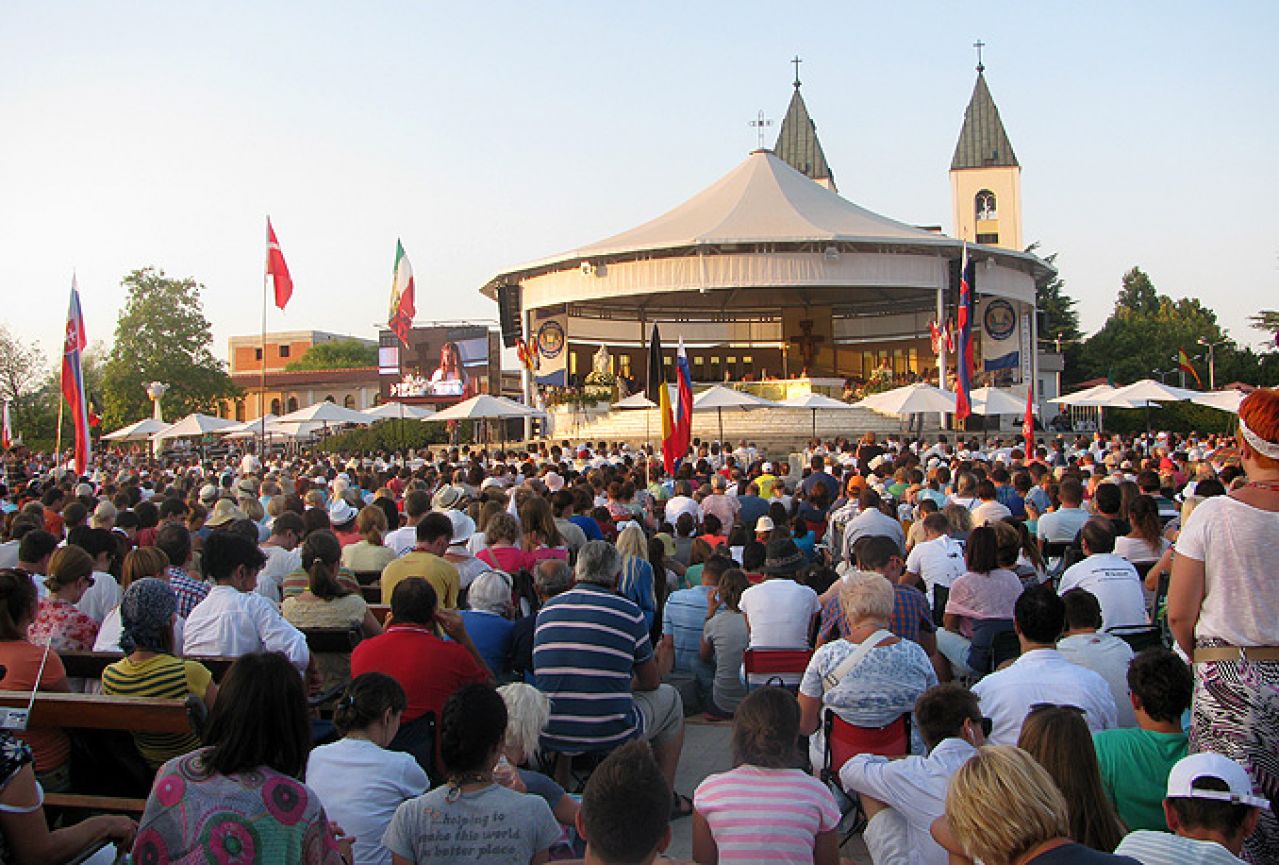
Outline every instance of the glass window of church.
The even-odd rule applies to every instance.
[[[296,397],[290,397],[287,402],[287,411],[290,413],[294,412],[298,410],[298,401]]]
[[[998,233],[979,233],[976,237],[976,242],[980,244],[993,245],[998,244],[999,240],[999,236]]]
[[[350,409],[356,409],[355,398],[353,395],[348,394],[344,399],[343,403],[345,408]]]
[[[875,358],[873,352],[866,351],[862,355],[862,377],[868,379],[872,374],[875,367]]]
[[[893,368],[894,374],[902,374],[908,371],[905,351],[899,348],[893,350]]]
[[[281,403],[278,398],[272,400],[271,404],[270,413],[278,415],[281,413]]]
[[[255,360],[261,361],[263,357],[262,348],[254,348]]]
[[[997,220],[996,197],[993,192],[987,189],[983,189],[978,192],[975,197],[975,214],[977,220]]]

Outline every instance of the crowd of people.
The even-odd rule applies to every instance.
[[[691,817],[695,862],[838,862],[851,824],[876,865],[1230,862],[1279,863],[1279,393],[1259,389],[1242,403],[1236,436],[1170,434],[1047,439],[1028,452],[1017,441],[967,437],[814,440],[803,454],[764,453],[750,443],[695,442],[672,478],[646,449],[602,442],[369,454],[164,459],[110,450],[79,477],[40,454],[8,453],[0,493],[0,689],[194,699],[209,710],[200,733],[136,733],[130,760],[146,782],[141,821],[107,814],[73,822],[42,807],[44,793],[74,792],[85,772],[81,730],[0,730],[0,862],[57,862],[106,839],[132,850],[135,862],[347,862],[651,862],[669,846],[672,820]],[[675,787],[688,720],[732,724],[732,769],[683,792]],[[90,650],[117,654],[98,680],[69,678],[61,656]],[[307,636],[319,628],[351,631],[354,649],[311,651]],[[235,658],[218,682],[210,669]]]

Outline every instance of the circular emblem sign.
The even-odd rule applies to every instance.
[[[1016,313],[1009,301],[1002,299],[995,299],[985,303],[983,316],[985,332],[994,340],[1004,340],[1010,337],[1016,330],[1017,318]]]
[[[557,320],[552,319],[543,323],[539,328],[537,334],[537,343],[539,352],[544,358],[553,359],[562,352],[565,344],[565,336],[563,328]]]

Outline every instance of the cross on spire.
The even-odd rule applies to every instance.
[[[794,87],[798,89],[801,85],[799,74],[799,66],[803,61],[797,54],[790,62],[794,65],[795,69]]]
[[[763,150],[765,146],[764,137],[764,130],[768,127],[772,127],[773,121],[765,118],[765,112],[761,109],[758,113],[757,118],[748,122],[749,126],[756,128],[758,139],[758,149]]]
[[[986,44],[979,38],[972,46],[977,50],[977,58],[978,62],[976,68],[979,73],[983,72],[985,68],[982,59],[982,50]]]

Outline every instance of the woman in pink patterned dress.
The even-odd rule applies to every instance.
[[[79,546],[68,545],[56,551],[50,559],[48,576],[44,582],[49,594],[39,602],[36,618],[28,630],[29,641],[41,646],[49,644],[56,652],[92,650],[98,631],[98,623],[75,606],[93,583],[94,560]]]

